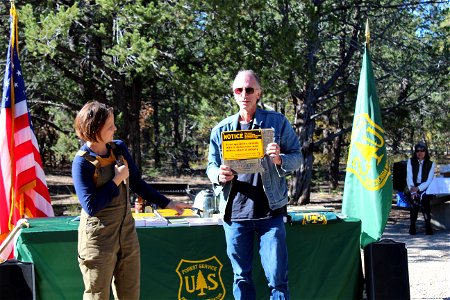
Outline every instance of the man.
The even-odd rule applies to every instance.
[[[256,299],[255,287],[251,277],[252,271],[253,243],[255,234],[258,238],[261,261],[269,286],[271,299],[289,299],[288,278],[288,263],[285,228],[283,220],[286,213],[286,206],[288,202],[288,190],[285,176],[299,168],[302,158],[298,139],[289,122],[282,114],[257,108],[257,104],[262,94],[262,90],[258,76],[252,70],[245,70],[238,73],[233,83],[233,93],[239,108],[238,113],[223,120],[212,129],[209,149],[207,175],[213,184],[215,193],[219,195],[220,201],[219,209],[224,215],[224,229],[227,245],[227,253],[231,262],[234,274],[233,291],[235,299],[243,299],[247,300]],[[274,141],[267,145],[264,156],[261,160],[262,172],[251,174],[237,174],[228,166],[222,164],[222,150],[221,132],[226,131],[257,129],[272,128],[274,132]]]

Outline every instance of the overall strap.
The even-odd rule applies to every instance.
[[[101,167],[100,166],[100,162],[94,157],[89,154],[87,153],[89,152],[82,150],[80,150],[75,154],[84,158],[91,163],[97,168]]]
[[[84,158],[85,159],[93,165],[94,165],[95,169],[95,171],[93,177],[93,178],[95,185],[97,185],[97,181],[98,179],[99,173],[101,166],[102,166],[100,161],[95,157],[89,154],[88,153],[88,152],[83,150],[79,150],[76,154],[77,155]]]

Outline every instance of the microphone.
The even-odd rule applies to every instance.
[[[119,159],[116,159],[116,165],[119,167],[123,165],[124,165],[123,160],[121,158],[117,158]]]

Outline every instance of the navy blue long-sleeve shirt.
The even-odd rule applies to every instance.
[[[95,166],[83,157],[76,155],[72,163],[72,174],[75,190],[80,203],[85,212],[92,216],[107,206],[113,198],[119,195],[119,189],[112,179],[102,186],[97,188],[94,181]],[[167,206],[170,200],[161,194],[142,179],[141,175],[130,154],[124,142],[120,140],[113,141],[120,150],[124,158],[128,162],[130,189],[144,199],[153,203],[163,208]],[[89,155],[96,157],[97,155],[85,144],[79,150],[87,151]],[[105,157],[109,157],[110,152]]]

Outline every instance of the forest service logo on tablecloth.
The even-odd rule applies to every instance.
[[[178,300],[191,300],[195,299],[216,300],[222,300],[225,296],[225,290],[221,276],[221,271],[223,266],[216,256],[204,260],[196,261],[181,259],[176,271],[179,275],[180,281],[178,296]]]

